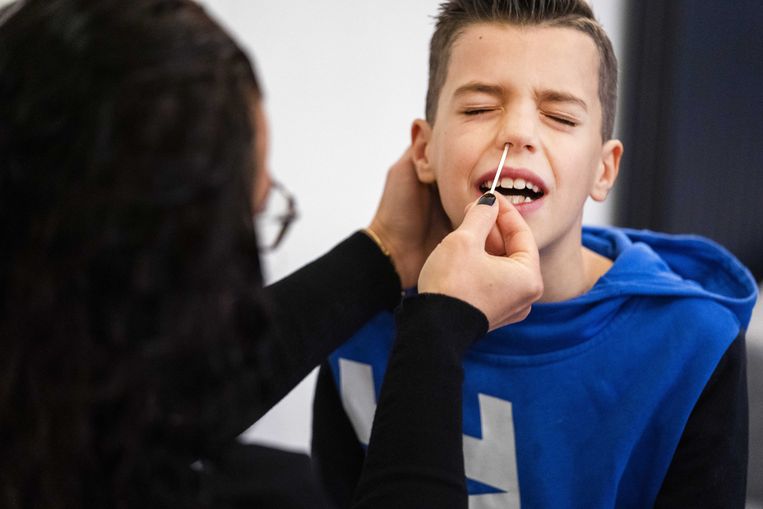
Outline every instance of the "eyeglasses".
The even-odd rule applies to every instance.
[[[277,248],[281,243],[290,227],[298,216],[295,197],[279,182],[271,180],[270,188],[262,212],[257,213],[255,217],[259,247],[261,252],[270,252]]]

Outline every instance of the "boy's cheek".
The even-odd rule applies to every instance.
[[[444,199],[441,198],[441,203],[450,221],[452,230],[458,228],[461,224],[465,216],[465,210],[469,203],[468,202],[464,203],[462,200]]]
[[[442,207],[449,219],[453,229],[457,228],[464,219],[466,207],[478,197],[476,191],[472,192],[472,187],[470,176],[478,158],[474,156],[473,151],[464,149],[471,146],[474,140],[451,139],[449,144],[438,143],[432,147],[436,154],[432,161],[434,162],[432,169],[434,176],[434,180],[438,190]],[[461,150],[452,150],[456,146]],[[438,142],[444,142],[440,138]]]

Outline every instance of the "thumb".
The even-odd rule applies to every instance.
[[[499,207],[494,195],[487,193],[468,206],[465,216],[461,224],[457,229],[463,232],[468,233],[478,242],[481,247],[484,246],[487,237],[491,230],[495,225],[499,211]]]

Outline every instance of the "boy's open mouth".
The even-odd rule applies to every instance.
[[[544,193],[539,186],[533,184],[522,178],[513,179],[508,177],[501,178],[496,187],[496,191],[507,197],[511,203],[515,205],[523,203],[530,203],[543,197]],[[489,191],[492,185],[492,181],[486,181],[481,184],[479,188],[482,193]]]

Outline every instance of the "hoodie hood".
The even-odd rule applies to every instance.
[[[747,328],[757,295],[757,288],[751,273],[727,250],[708,239],[691,235],[673,235],[616,228],[584,227],[582,245],[614,261],[610,270],[600,278],[591,290],[582,295],[566,301],[534,304],[529,316],[524,321],[495,330],[473,347],[477,350],[512,355],[549,353],[581,345],[604,330],[627,318],[643,301],[659,304],[680,299],[697,299],[708,302],[714,308],[722,307],[732,314],[740,328]]]
[[[736,315],[742,327],[747,327],[757,295],[757,286],[751,273],[728,251],[717,243],[702,237],[693,235],[671,235],[646,231],[586,227],[583,231],[583,244],[590,249],[613,260],[615,264],[593,289],[597,294],[615,292],[633,295],[642,295],[709,298],[723,305]]]

